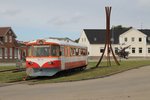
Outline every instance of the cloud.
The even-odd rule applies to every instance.
[[[74,14],[70,16],[69,15],[57,16],[52,18],[48,21],[48,25],[49,24],[60,26],[70,24],[76,23],[80,22],[81,19],[83,19],[83,15],[80,13],[74,13]]]
[[[150,0],[138,0],[139,5],[141,6],[145,6],[149,7],[150,1]]]
[[[72,33],[77,33],[81,32],[82,29],[87,28],[105,28],[105,11],[104,7],[108,5],[112,5],[111,24],[115,25],[122,24],[120,25],[134,26],[138,26],[142,25],[137,23],[143,22],[144,24],[144,28],[148,27],[148,29],[150,25],[148,19],[149,21],[150,12],[149,8],[150,0],[108,0],[110,1],[102,0],[49,0],[13,0],[12,2],[9,0],[0,0],[0,8],[1,6],[0,13],[0,26],[10,26],[14,28],[18,33],[23,33],[25,34],[20,34],[25,41],[25,37],[28,41],[26,34],[29,33],[33,34],[38,33],[34,36],[41,37],[40,33],[51,33],[46,35],[49,37],[49,35],[56,35],[56,33],[63,33],[64,35],[69,37],[69,36],[74,38],[76,36],[70,35],[69,35],[65,32]],[[61,34],[57,34],[58,36]]]
[[[0,14],[4,16],[14,16],[19,14],[20,12],[21,14],[21,10],[17,9],[2,9],[4,10],[0,10]]]

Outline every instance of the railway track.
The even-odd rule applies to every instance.
[[[16,72],[21,71],[25,71],[25,68],[16,69],[18,68],[14,69],[4,70],[0,70],[0,72],[7,72],[11,71],[15,72],[16,70]]]

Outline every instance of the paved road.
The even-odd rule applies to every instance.
[[[140,68],[139,69],[135,69],[125,72],[108,77],[104,78],[90,80],[77,82],[67,82],[63,83],[47,84],[34,85],[20,84],[3,87],[0,87],[0,100],[150,100],[150,66],[146,67]]]

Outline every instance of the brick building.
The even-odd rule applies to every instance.
[[[17,59],[22,59],[22,58],[24,55],[23,51],[25,50],[23,49],[22,49],[20,44],[18,43],[16,39],[17,37],[13,30],[12,31],[11,27],[0,27],[0,60],[1,62],[6,61],[15,61]]]

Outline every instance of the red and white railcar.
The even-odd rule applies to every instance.
[[[52,76],[58,72],[64,70],[66,70],[76,68],[82,68],[86,67],[87,63],[87,47],[80,44],[74,42],[66,41],[55,39],[42,39],[33,41],[27,43],[28,49],[28,55],[26,58],[26,71],[27,75],[32,76]]]

